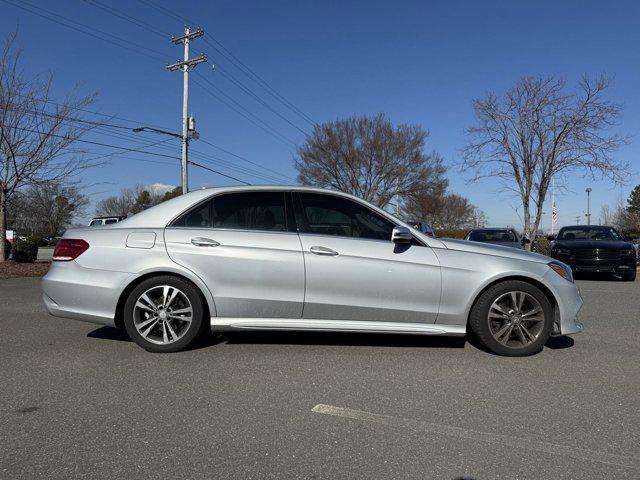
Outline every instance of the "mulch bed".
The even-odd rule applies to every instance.
[[[0,263],[0,279],[8,278],[29,277],[40,277],[45,275],[49,269],[50,265],[50,262],[22,263],[17,263],[13,261],[8,261]]]

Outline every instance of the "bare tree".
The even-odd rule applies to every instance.
[[[16,192],[9,203],[9,210],[13,217],[11,223],[17,231],[24,235],[35,235],[39,237],[61,235],[77,215],[83,214],[89,200],[80,190],[77,185],[65,185],[59,181],[51,181],[35,185],[31,185],[27,189]]]
[[[159,189],[152,185],[146,187],[141,185],[137,185],[133,187],[122,189],[120,195],[112,196],[98,202],[96,206],[96,215],[101,216],[127,216],[135,214],[181,194],[181,187],[176,187],[170,190],[165,190]]]
[[[473,102],[477,125],[468,129],[469,144],[465,147],[462,168],[473,173],[473,180],[488,177],[497,177],[503,180],[505,187],[516,193],[522,203],[523,211],[524,235],[529,238],[538,230],[542,214],[544,201],[552,178],[561,184],[569,173],[606,177],[615,182],[623,182],[628,167],[612,158],[612,154],[625,142],[625,138],[611,132],[621,111],[621,106],[606,100],[604,96],[611,83],[605,76],[593,80],[585,77],[580,81],[577,93],[566,93],[564,81],[551,77],[528,77],[518,80],[515,85],[500,97],[492,93]]]
[[[430,224],[432,228],[441,229],[448,229],[471,228],[484,221],[479,215],[485,215],[466,198],[457,194],[447,193],[443,193],[439,195],[431,195],[427,193],[410,196],[403,206],[403,210],[407,219],[418,221],[425,221]]]
[[[610,207],[608,204],[604,204],[601,206],[600,213],[600,223],[604,225],[611,225],[613,220],[613,215],[611,211]]]
[[[313,132],[304,145],[298,147],[295,165],[299,173],[299,181],[303,184],[313,185],[351,193],[381,207],[387,206],[396,195],[407,196],[427,188],[432,189],[446,188],[445,168],[440,156],[434,153],[426,155],[423,151],[428,132],[418,126],[410,125],[394,126],[382,113],[372,117],[351,117],[314,126]]]
[[[49,105],[51,97],[52,74],[45,77],[26,78],[20,68],[21,51],[13,46],[17,34],[10,34],[4,43],[0,57],[0,262],[4,260],[6,225],[7,206],[12,197],[23,187],[67,179],[78,173],[89,165],[80,157],[74,156],[68,149],[89,127],[72,119],[77,120],[76,112],[93,101],[93,95],[77,98],[73,95],[60,103]]]
[[[138,191],[136,187],[122,189],[119,195],[109,197],[102,200],[97,203],[95,212],[97,216],[127,216],[132,214],[138,195]]]

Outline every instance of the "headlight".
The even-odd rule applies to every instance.
[[[565,255],[570,255],[570,250],[561,248],[551,250],[556,254]]]
[[[573,282],[573,277],[571,269],[566,265],[555,262],[551,262],[547,265],[557,273],[568,281]]]
[[[631,256],[635,254],[635,250],[631,249],[627,249],[625,250],[621,250],[620,253],[623,256]]]

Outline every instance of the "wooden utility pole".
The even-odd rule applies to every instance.
[[[198,64],[207,61],[207,56],[203,55],[189,60],[189,51],[190,41],[195,38],[202,36],[204,32],[200,27],[192,32],[189,26],[185,26],[185,35],[171,39],[175,45],[182,43],[184,46],[184,55],[183,60],[167,66],[170,71],[183,70],[183,105],[182,138],[182,194],[188,193],[188,176],[187,172],[188,162],[188,143],[189,139],[188,135],[189,129],[188,106],[188,88],[189,70]]]

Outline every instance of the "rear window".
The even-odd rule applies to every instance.
[[[285,211],[285,192],[246,192],[220,195],[191,210],[174,222],[171,226],[191,228],[217,228],[282,232],[287,231],[287,227]]]
[[[483,242],[518,242],[513,232],[504,230],[482,230],[480,231],[472,231],[469,235],[468,239],[472,241]]]

